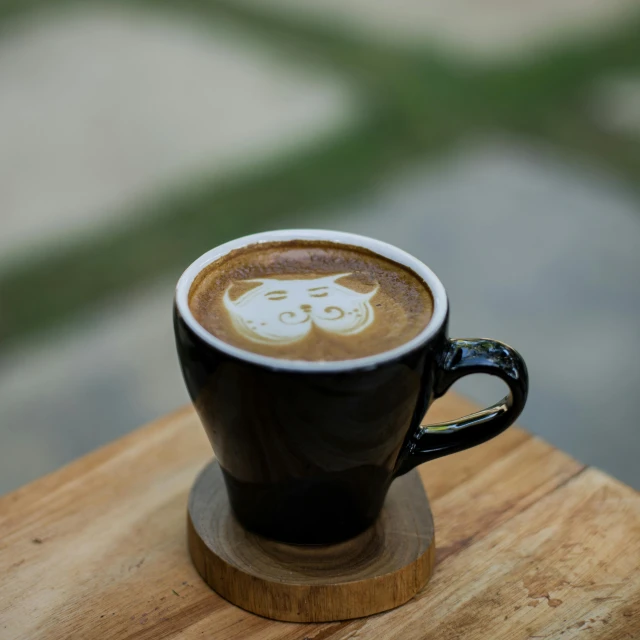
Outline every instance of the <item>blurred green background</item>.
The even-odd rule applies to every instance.
[[[634,406],[640,375],[640,8],[635,0],[557,0],[534,3],[487,0],[383,0],[313,3],[308,0],[203,0],[121,3],[0,1],[0,493],[8,491],[188,401],[173,352],[170,312],[173,286],[183,269],[199,254],[228,239],[264,229],[307,226],[350,230],[388,240],[419,256],[439,274],[451,296],[453,335],[501,338],[520,349],[530,365],[533,391],[522,424],[573,454],[640,488],[640,438]],[[481,378],[456,387],[486,404],[503,390]]]

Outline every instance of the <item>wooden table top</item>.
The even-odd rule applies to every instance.
[[[197,473],[211,457],[211,448],[193,411],[189,407],[148,426],[0,499],[0,639],[5,640],[121,639],[150,640],[182,638],[323,640],[457,638],[490,640],[596,638],[602,640],[640,637],[640,494],[596,469],[586,467],[548,444],[515,427],[481,447],[423,465],[420,471],[431,501],[436,526],[437,564],[433,579],[418,596],[401,608],[368,618],[336,623],[306,624],[274,622],[246,612],[227,603],[203,583],[192,566],[186,548],[185,516],[188,491]],[[429,420],[442,420],[469,412],[470,404],[451,393],[431,408]]]

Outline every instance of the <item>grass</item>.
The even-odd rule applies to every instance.
[[[151,281],[163,273],[176,276],[187,263],[207,249],[233,237],[276,225],[287,217],[329,205],[360,192],[418,159],[436,156],[468,136],[488,130],[510,132],[551,143],[571,155],[590,158],[636,184],[640,175],[640,145],[605,133],[591,121],[585,108],[590,91],[598,79],[614,71],[638,71],[640,64],[640,20],[628,23],[622,30],[595,43],[570,43],[531,63],[509,68],[464,67],[431,51],[410,52],[376,44],[331,28],[220,0],[137,0],[136,4],[152,10],[192,14],[201,22],[228,21],[240,26],[251,37],[260,38],[304,63],[324,65],[347,78],[369,108],[354,128],[276,164],[222,181],[203,178],[157,198],[127,218],[131,221],[100,235],[69,244],[61,250],[0,272],[0,340],[18,340],[72,317],[75,313],[123,291]],[[24,11],[34,11],[39,2],[5,2],[0,3],[0,30]]]

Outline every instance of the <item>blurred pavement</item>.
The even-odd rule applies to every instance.
[[[54,335],[32,341],[30,345],[5,352],[0,365],[0,423],[2,427],[0,455],[0,493],[17,487],[72,460],[189,401],[180,373],[173,341],[171,307],[175,282],[162,282],[153,287],[130,296],[125,300],[83,316]]]
[[[82,234],[97,233],[127,218],[138,203],[187,180],[228,174],[268,161],[348,125],[355,118],[353,95],[341,80],[300,67],[266,47],[248,42],[228,25],[206,26],[189,19],[114,6],[77,9],[29,20],[0,37],[0,209],[2,213],[0,263]]]
[[[338,29],[359,34],[405,48],[419,48],[436,46],[448,54],[473,63],[481,63],[530,58],[538,54],[549,46],[568,38],[589,37],[620,26],[630,16],[637,14],[639,8],[637,0],[524,0],[353,0],[347,2],[339,0],[237,0],[245,4],[252,5],[263,11],[279,11],[285,14],[322,22]]]

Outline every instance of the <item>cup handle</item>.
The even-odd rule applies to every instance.
[[[440,397],[458,380],[467,375],[478,373],[493,375],[504,381],[509,386],[509,394],[499,402],[485,409],[463,417],[445,422],[428,425],[417,424],[408,435],[395,476],[402,475],[422,463],[478,445],[498,435],[515,422],[525,406],[528,390],[528,375],[525,363],[519,353],[504,343],[485,339],[450,339],[437,360],[433,399]]]

